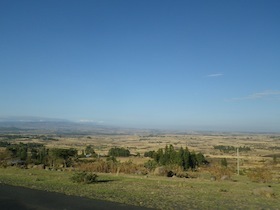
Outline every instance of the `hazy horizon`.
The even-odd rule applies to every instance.
[[[0,20],[1,26],[0,53],[1,57],[0,68],[0,116],[30,116],[94,122],[103,124],[137,128],[172,129],[183,130],[247,131],[252,132],[280,132],[280,41],[279,12],[280,2],[275,0],[269,1],[260,0],[254,1],[239,0],[235,1],[169,1],[165,0],[143,1],[124,0],[118,1],[50,1],[16,1],[0,1]]]
[[[200,125],[196,126],[192,125],[179,127],[179,126],[154,126],[141,125],[136,126],[129,124],[115,124],[107,122],[81,119],[79,120],[64,119],[60,118],[54,118],[34,116],[0,116],[0,123],[4,123],[5,127],[10,123],[15,127],[19,126],[19,128],[24,125],[24,123],[38,123],[59,123],[62,125],[65,123],[69,124],[70,123],[74,123],[73,125],[77,123],[82,125],[89,126],[93,126],[92,129],[96,126],[102,126],[105,128],[116,128],[128,130],[132,129],[141,130],[156,130],[164,132],[164,131],[169,132],[200,132],[235,133],[269,133],[273,134],[280,133],[280,131],[265,129],[262,128],[256,129],[256,127],[242,129],[241,127],[226,127],[218,126],[220,127],[210,126],[204,126],[206,127]],[[0,127],[1,129],[1,124]]]

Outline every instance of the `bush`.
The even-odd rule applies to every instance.
[[[144,167],[150,171],[154,170],[157,166],[158,165],[156,161],[152,160],[148,160],[148,161],[144,163]]]
[[[159,176],[166,176],[167,172],[165,167],[164,166],[160,166],[160,167],[155,168],[154,173],[154,175]]]
[[[118,166],[118,162],[109,161],[105,161],[101,159],[99,160],[94,161],[96,162],[85,162],[80,164],[76,166],[79,170],[84,171],[93,172],[91,171],[102,173],[116,173],[117,171]]]
[[[119,171],[120,173],[129,174],[143,174],[141,175],[147,174],[147,170],[143,165],[139,165],[134,163],[131,161],[125,161],[127,162],[120,163],[119,166]]]
[[[227,167],[228,165],[227,160],[228,159],[225,158],[221,159],[221,166],[223,167]]]
[[[187,172],[186,174],[183,168],[184,167],[181,167],[177,165],[166,165],[168,166],[164,166],[156,167],[154,171],[154,175],[160,176],[164,176],[171,177],[179,175],[177,176],[179,177],[188,177]]]
[[[144,153],[144,157],[148,157],[153,158],[155,156],[156,152],[154,151],[149,151]]]
[[[107,157],[106,159],[107,163],[108,161],[112,161],[113,163],[117,163],[118,162],[116,158],[113,156],[109,156],[111,157]]]
[[[220,180],[222,179],[223,181],[224,177],[227,177],[229,180],[234,172],[234,170],[231,168],[226,167],[222,166],[211,166],[213,167],[209,168],[209,173],[210,171],[211,176],[215,177],[215,178]]]
[[[262,183],[268,182],[272,180],[272,173],[269,169],[265,168],[257,168],[253,169],[249,171],[248,171],[247,175],[250,180],[254,182],[264,182]]]
[[[82,183],[89,184],[97,182],[97,178],[98,176],[96,174],[87,172],[78,172],[74,174],[71,178],[72,181],[78,183]]]

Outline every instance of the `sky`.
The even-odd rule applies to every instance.
[[[76,121],[86,121],[109,125],[138,128],[151,128],[185,130],[280,132],[280,26],[280,0],[236,0],[232,1],[216,0],[183,0],[85,0],[81,1],[63,0],[24,0],[0,0],[0,116],[31,116],[66,119]]]

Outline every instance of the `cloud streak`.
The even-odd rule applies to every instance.
[[[231,99],[234,100],[256,100],[265,99],[269,98],[267,99],[276,98],[274,97],[280,96],[280,90],[266,90],[266,91],[254,93],[244,97],[236,98]]]
[[[216,73],[218,74],[212,74],[206,76],[208,77],[219,77],[224,75],[220,73]]]

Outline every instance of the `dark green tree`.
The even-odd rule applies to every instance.
[[[186,146],[185,150],[183,150],[182,165],[185,170],[188,170],[190,167],[190,153],[187,147]]]
[[[90,146],[92,145],[88,145],[87,147],[86,145],[85,152],[86,155],[90,154],[94,155],[95,153],[94,149]]]
[[[27,160],[28,152],[27,154],[28,149],[27,145],[22,143],[18,144],[14,144],[7,147],[6,149],[12,153],[12,158],[19,158],[21,160],[25,161]]]
[[[206,164],[207,162],[204,156],[200,151],[197,155],[196,153],[196,157],[198,166],[200,166]]]
[[[20,143],[18,147],[17,154],[17,155],[21,160],[26,161],[27,159],[27,145],[26,145],[22,143]]]
[[[166,144],[166,146],[163,150],[162,148],[158,149],[158,151],[154,153],[153,158],[155,162],[159,165],[176,165],[180,166],[184,168],[184,170],[188,170],[189,168],[194,169],[201,165],[208,163],[203,154],[201,153],[195,154],[197,153],[193,152],[190,153],[187,147],[184,149],[181,147],[177,152],[175,149],[172,145],[167,146]]]
[[[54,148],[55,149],[51,149],[49,153],[51,157],[53,163],[58,160],[60,159],[63,160],[64,164],[64,167],[66,167],[70,164],[71,160],[71,158],[75,157],[76,155],[77,157],[77,150],[73,148],[68,149]]]
[[[114,147],[115,148],[111,148],[108,153],[108,156],[121,157],[128,157],[130,156],[130,152],[129,150],[124,148]]]
[[[190,153],[189,159],[190,165],[190,167],[193,171],[198,165],[198,163],[196,155],[194,151]]]
[[[147,157],[154,158],[154,156],[156,152],[154,151],[149,151],[144,153],[144,157]]]
[[[163,149],[158,149],[156,157],[156,161],[161,165],[165,165],[165,160],[164,156]]]

